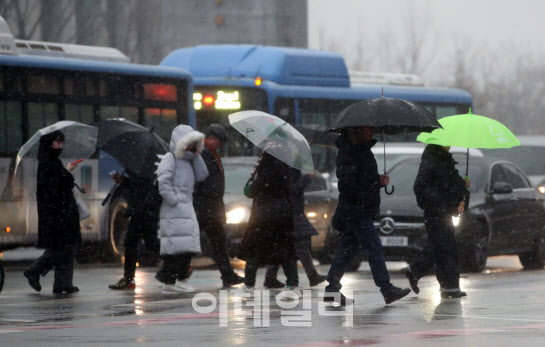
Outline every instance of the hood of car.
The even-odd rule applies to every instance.
[[[387,215],[395,216],[418,217],[423,217],[423,212],[418,206],[414,195],[396,195],[395,190],[392,195],[381,194],[381,204],[380,208],[381,216],[389,216]]]

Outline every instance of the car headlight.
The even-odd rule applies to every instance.
[[[238,224],[243,222],[247,222],[249,218],[249,211],[247,208],[243,207],[239,207],[231,209],[227,212],[226,213],[226,223],[229,224]]]
[[[452,218],[452,222],[455,227],[459,225],[461,217],[459,216],[453,216]]]
[[[538,189],[540,193],[545,194],[545,186],[539,186]]]

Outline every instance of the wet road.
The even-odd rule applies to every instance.
[[[70,296],[56,296],[51,293],[52,273],[42,280],[42,293],[35,293],[28,285],[21,273],[21,266],[7,264],[5,288],[0,295],[0,345],[9,346],[83,344],[88,345],[113,344],[180,345],[184,346],[265,345],[298,346],[369,346],[373,345],[410,346],[514,346],[542,346],[545,340],[545,271],[523,271],[516,257],[489,258],[489,265],[484,273],[464,275],[461,282],[462,289],[467,291],[469,297],[458,300],[440,300],[436,278],[429,275],[420,281],[421,292],[418,296],[411,292],[407,298],[386,306],[373,281],[365,262],[358,272],[349,274],[343,279],[344,292],[353,291],[355,304],[342,309],[324,305],[320,298],[324,285],[310,289],[303,269],[299,268],[301,287],[308,290],[299,302],[290,299],[275,297],[278,292],[258,292],[264,296],[262,301],[243,298],[239,291],[219,291],[221,284],[218,270],[197,270],[189,282],[199,289],[201,300],[193,304],[193,294],[163,295],[154,276],[156,269],[146,268],[137,270],[137,290],[133,292],[108,290],[107,284],[117,282],[122,272],[120,267],[97,265],[76,267],[74,283],[80,287],[81,292]],[[402,271],[404,263],[387,263],[394,284],[408,286]],[[258,272],[258,287],[263,282],[264,268]],[[324,274],[329,267],[321,265],[318,270]]]

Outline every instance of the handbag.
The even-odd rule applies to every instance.
[[[246,197],[251,199],[254,198],[254,194],[251,188],[253,182],[252,177],[250,177],[243,189],[243,193]]]
[[[90,212],[88,208],[83,200],[79,195],[75,195],[75,200],[78,210],[79,215],[79,219],[82,220],[87,218],[90,217]],[[85,194],[85,189],[81,188],[76,183],[75,186],[81,193]]]

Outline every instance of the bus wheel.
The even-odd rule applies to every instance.
[[[124,197],[118,196],[111,202],[108,224],[109,243],[112,255],[117,261],[121,260],[125,253],[124,244],[125,237],[128,229],[129,219],[127,216],[128,202]]]

